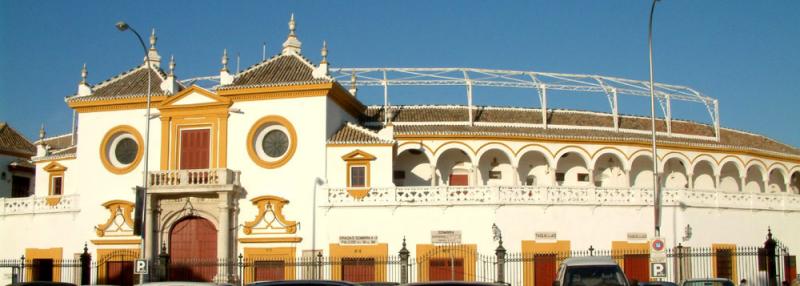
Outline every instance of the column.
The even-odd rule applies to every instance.
[[[228,267],[233,261],[230,255],[230,240],[231,236],[230,215],[230,200],[228,192],[218,192],[219,199],[218,206],[218,216],[219,226],[217,242],[218,242],[217,249],[217,258],[224,262],[220,265],[217,276],[215,280],[221,283],[227,283],[230,272],[230,267]]]
[[[551,167],[549,167],[548,170],[549,180],[550,182],[550,186],[556,186],[558,185],[556,181],[556,169]]]
[[[519,186],[521,185],[520,178],[518,171],[518,166],[516,165],[512,165],[512,173],[513,171],[512,177],[513,183],[512,181],[512,186]]]
[[[715,183],[714,188],[716,191],[720,191],[721,190],[720,183],[721,179],[721,175],[720,173],[716,173],[714,174],[715,178]]]
[[[741,176],[739,177],[740,181],[740,185],[739,190],[740,192],[744,192],[745,190],[746,182],[746,178],[745,176]]]
[[[143,232],[145,233],[145,242],[143,251],[145,255],[145,259],[151,260],[154,249],[153,245],[154,237],[157,233],[155,225],[157,221],[154,218],[154,200],[151,194],[146,194],[146,201],[145,220],[142,222],[145,224]]]
[[[594,187],[596,186],[594,178],[595,178],[594,171],[594,169],[587,169],[588,171],[589,178],[589,182],[590,186]]]
[[[769,189],[769,183],[768,179],[763,179],[763,183],[761,192],[763,193],[767,193]]]
[[[438,178],[436,172],[435,164],[431,163],[430,165],[431,179],[431,185],[432,187],[437,185]]]
[[[623,178],[625,182],[625,186],[629,188],[633,187],[631,183],[630,176],[630,170],[628,169],[622,169],[623,174]]]

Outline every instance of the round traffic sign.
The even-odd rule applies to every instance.
[[[663,251],[665,247],[665,244],[663,240],[659,239],[656,239],[652,241],[651,246],[654,251]]]

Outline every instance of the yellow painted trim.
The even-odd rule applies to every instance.
[[[46,203],[50,206],[55,206],[60,200],[60,196],[57,200],[53,197],[63,195],[65,190],[65,172],[68,168],[56,162],[52,162],[43,168],[44,171],[48,172],[48,196],[52,196],[46,199]],[[61,195],[54,195],[54,189],[53,179],[56,177],[61,177]]]
[[[146,109],[146,96],[140,96],[142,97],[128,98],[121,98],[104,100],[88,101],[71,101],[67,103],[69,107],[80,113],[126,110],[139,109]],[[151,108],[157,108],[160,102],[168,97],[164,95],[159,95],[157,96],[151,96]]]
[[[137,245],[141,243],[141,239],[108,239],[100,240],[102,239],[98,239],[94,240],[90,240],[93,244],[98,245]],[[113,250],[117,250],[119,249],[115,249]]]
[[[341,143],[327,143],[326,146],[329,147],[363,147],[361,146],[370,147],[390,147],[394,146],[394,144],[388,143],[361,143],[357,144]]]
[[[342,156],[341,158],[345,161],[369,161],[374,160],[377,158],[375,156],[371,154],[364,151],[360,150],[357,149]]]
[[[571,248],[571,242],[568,240],[560,240],[552,242],[538,242],[534,240],[523,240],[521,243],[523,257],[524,259],[522,268],[527,270],[523,272],[523,285],[529,286],[533,286],[535,282],[535,263],[533,258],[537,254],[556,254],[556,268],[560,264],[563,259],[568,258]]]
[[[181,91],[176,94],[171,96],[166,100],[161,103],[158,108],[160,109],[177,108],[183,108],[188,106],[190,107],[207,105],[211,103],[190,104],[184,105],[173,105],[177,102],[184,98],[193,93],[198,93],[207,97],[213,100],[218,103],[225,103],[230,104],[231,100],[227,98],[217,95],[210,91],[204,88],[200,87],[196,85],[193,85]]]
[[[329,247],[331,263],[330,265],[332,280],[342,280],[342,258],[372,258],[375,260],[374,271],[374,281],[385,282],[386,281],[387,270],[385,262],[388,261],[388,244],[384,243],[380,243],[372,245],[347,245],[335,244],[331,243]]]
[[[311,84],[301,85],[279,86],[232,89],[218,90],[218,95],[230,98],[234,102],[246,101],[286,99],[310,97],[326,96],[351,115],[355,117],[361,116],[366,108],[363,104],[354,97],[340,85],[335,82],[330,83]]]
[[[255,248],[244,247],[244,258],[251,263],[253,263],[259,259],[272,260],[281,260],[285,262],[284,275],[284,280],[291,280],[295,279],[295,256],[296,248],[294,247]],[[249,267],[244,269],[244,283],[247,284],[253,282],[254,272],[254,267]]]
[[[429,282],[429,262],[430,258],[450,258],[451,256],[455,258],[462,258],[464,266],[464,281],[475,281],[475,276],[477,257],[477,248],[476,244],[468,244],[441,246],[437,246],[430,244],[416,244],[416,254],[417,268],[417,281],[422,282]],[[449,250],[449,254],[445,252]]]
[[[738,281],[738,275],[737,270],[738,272],[736,249],[736,244],[726,244],[722,243],[716,244],[712,244],[712,263],[711,261],[712,275],[713,277],[717,277],[717,258],[716,251],[722,249],[727,249],[731,250],[732,276],[732,281]]]
[[[371,185],[371,161],[376,160],[375,156],[364,151],[358,149],[341,156],[342,160],[346,161],[346,177],[345,179],[347,183],[348,193],[353,197],[357,199],[361,199],[368,195],[368,191]],[[365,167],[365,185],[356,187],[352,186],[351,169],[353,167],[357,167],[361,166]]]
[[[241,243],[297,243],[302,242],[302,237],[247,237],[237,239]]]
[[[97,249],[97,262],[104,265],[101,267],[97,267],[97,274],[98,284],[105,284],[109,281],[105,281],[106,276],[106,271],[105,262],[112,261],[134,261],[139,258],[139,248],[131,248],[129,249]],[[122,254],[124,255],[114,255],[118,253]]]
[[[282,211],[283,207],[290,202],[289,201],[280,197],[266,195],[268,196],[260,196],[252,199],[251,201],[258,209],[258,213],[252,221],[246,222],[243,227],[243,231],[246,235],[250,235],[255,227],[262,222],[268,210],[270,210],[274,216],[283,227],[268,225],[265,227],[270,227],[277,230],[284,230],[283,233],[290,234],[295,234],[299,223],[295,221],[290,221],[286,219]],[[270,208],[266,208],[268,204]]]
[[[592,160],[593,160],[597,159],[598,154],[600,154],[600,156],[607,154],[612,154],[619,157],[621,155],[620,159],[629,160],[628,154],[620,149],[612,146],[608,146],[600,148],[593,153],[591,155]],[[606,150],[611,150],[610,152],[606,152],[601,154],[601,152],[605,151]]]
[[[46,248],[42,249],[32,248],[25,248],[25,260],[27,264],[32,263],[34,259],[52,259],[54,262],[53,271],[53,282],[61,282],[61,266],[58,266],[63,259],[63,248],[59,247],[54,248]],[[26,271],[26,279],[29,281],[33,280],[32,273],[34,271]]]
[[[467,148],[473,156],[476,155],[476,152],[472,147],[465,143],[460,141],[448,141],[441,144],[434,150],[434,154],[436,154],[440,155],[442,154],[438,151],[441,150],[449,145],[462,145]],[[447,151],[451,149],[455,149],[462,150],[459,148],[446,148],[442,153]],[[468,157],[473,157],[468,155],[471,155],[467,153]],[[438,158],[438,156],[435,157]]]
[[[621,268],[624,269],[624,254],[636,253],[639,254],[649,254],[650,249],[648,242],[633,243],[626,241],[612,241],[611,252],[612,250],[612,255]]]
[[[56,206],[61,200],[61,196],[59,195],[52,195],[54,196],[49,196],[45,198],[45,201],[48,206]],[[63,181],[62,179],[62,183],[63,185]]]
[[[434,155],[435,154],[433,149],[420,141],[421,142],[415,142],[409,141],[398,145],[398,149],[400,149],[400,147],[410,144],[416,144],[421,146],[427,150],[430,156],[429,160],[432,160]]]
[[[117,215],[117,211],[121,211],[126,225],[132,229],[133,229],[133,222],[132,213],[134,209],[135,203],[123,200],[112,200],[102,204],[109,212],[109,217],[106,222],[102,224],[98,224],[95,228],[96,233],[99,238],[105,236],[105,233],[112,224]]]
[[[295,129],[291,123],[284,117],[276,115],[268,115],[255,122],[248,133],[246,144],[248,154],[253,162],[262,167],[268,169],[272,169],[280,167],[287,163],[293,156],[299,143]],[[273,161],[267,161],[262,159],[255,150],[254,141],[256,139],[257,133],[262,126],[271,123],[281,125],[288,131],[290,139],[290,144],[286,153],[280,159]]]
[[[108,131],[103,138],[99,147],[100,158],[103,165],[109,172],[119,175],[128,173],[137,167],[143,156],[144,150],[144,141],[138,131],[130,125],[119,125]],[[138,148],[137,151],[136,157],[132,163],[125,167],[119,168],[112,164],[106,152],[106,147],[111,143],[111,139],[121,133],[127,133],[131,135],[136,142]]]
[[[506,144],[502,142],[496,142],[492,141],[494,142],[489,142],[482,145],[478,147],[475,151],[475,156],[478,157],[477,159],[479,162],[481,158],[477,156],[477,155],[481,153],[482,149],[486,148],[491,149],[502,150],[499,148],[492,148],[488,145],[499,145],[503,147],[505,147],[505,151],[500,152],[504,153],[507,157],[510,153],[511,157],[507,159],[511,160],[510,161],[515,158],[517,154],[516,154],[515,150]],[[488,150],[483,153],[488,152]]]

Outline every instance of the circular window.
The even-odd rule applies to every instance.
[[[278,116],[267,116],[255,122],[249,133],[247,143],[248,153],[255,163],[264,168],[276,168],[286,163],[292,156],[296,147],[296,134],[292,125],[285,118]]]
[[[129,126],[118,126],[107,132],[101,144],[100,153],[102,163],[111,173],[120,174],[128,173],[137,166],[143,154],[142,139],[138,132],[133,128]]]

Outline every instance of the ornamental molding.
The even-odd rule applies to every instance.
[[[283,213],[283,207],[290,201],[280,197],[267,195],[257,197],[251,200],[253,204],[258,207],[258,213],[252,221],[249,221],[244,224],[243,231],[246,235],[267,234],[295,234],[297,230],[298,222],[287,220]]]
[[[103,205],[109,212],[109,217],[105,223],[95,226],[95,230],[98,237],[113,236],[128,236],[133,235],[133,220],[132,213],[136,204],[123,200],[113,200],[105,203]]]

